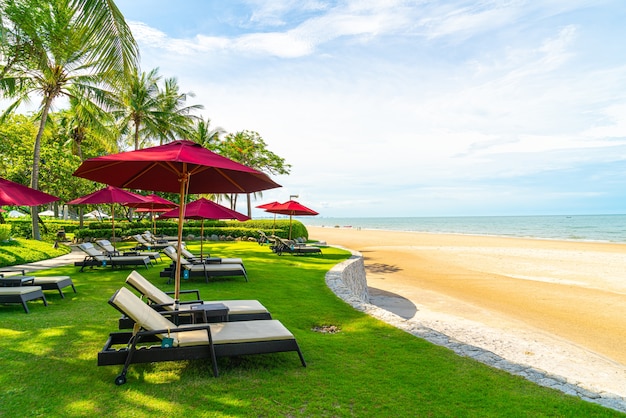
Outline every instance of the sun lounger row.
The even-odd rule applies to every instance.
[[[26,314],[30,312],[26,302],[41,299],[46,307],[47,301],[43,292],[49,290],[54,290],[59,292],[61,298],[65,298],[62,288],[71,286],[75,294],[76,289],[72,280],[69,276],[62,276],[34,277],[26,276],[23,269],[20,277],[26,277],[28,285],[22,286],[23,285],[0,286],[0,303],[11,304],[21,304]],[[6,272],[2,272],[0,277],[4,277]],[[20,271],[12,271],[12,273],[20,273]]]
[[[120,288],[109,300],[110,304],[135,323],[134,332],[114,332],[110,334],[103,348],[98,354],[98,366],[123,365],[122,372],[114,379],[117,386],[126,383],[126,375],[130,364],[141,363],[198,359],[210,359],[214,377],[219,375],[217,357],[296,351],[302,364],[306,368],[306,363],[293,334],[278,320],[270,319],[269,313],[256,301],[218,301],[219,304],[233,302],[233,307],[242,302],[255,302],[265,310],[261,319],[211,323],[189,323],[180,325],[167,318],[167,314],[176,314],[172,299],[136,272],[132,272],[126,281],[141,293],[150,301],[159,300],[167,302],[155,306],[144,302],[127,288]],[[159,313],[155,308],[168,311]],[[209,302],[195,301],[196,304]],[[254,304],[253,309],[259,307]]]

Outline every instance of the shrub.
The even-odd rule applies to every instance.
[[[6,241],[10,239],[11,233],[11,225],[9,224],[0,224],[0,241]]]

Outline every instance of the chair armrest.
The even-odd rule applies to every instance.
[[[26,275],[25,270],[23,269],[19,270],[0,270],[0,277],[4,277],[4,273],[16,273],[21,272],[22,277],[23,276]]]
[[[198,300],[200,299],[199,290],[195,289],[191,289],[189,290],[180,290],[179,292],[180,294],[195,293]],[[165,293],[169,295],[171,295],[175,294],[175,291],[166,291]]]

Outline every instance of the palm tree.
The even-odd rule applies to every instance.
[[[174,139],[178,136],[186,137],[192,132],[193,122],[196,117],[192,115],[193,110],[202,109],[202,105],[185,106],[187,97],[193,97],[193,93],[181,94],[175,78],[168,78],[164,80],[164,88],[159,87],[162,78],[158,73],[159,69],[155,68],[149,72],[135,72],[127,85],[123,86],[116,91],[117,103],[112,105],[112,112],[118,121],[118,126],[121,132],[129,138],[129,142],[133,143],[135,149],[139,149],[152,139],[158,139],[162,143]]]
[[[73,94],[69,99],[70,108],[49,116],[54,122],[59,125],[61,135],[66,139],[66,145],[71,146],[73,154],[84,160],[82,149],[83,141],[90,139],[96,142],[109,152],[117,152],[117,141],[119,134],[114,123],[114,118],[86,95]]]
[[[112,106],[112,113],[117,121],[118,128],[122,134],[129,138],[129,143],[134,143],[134,150],[141,149],[141,141],[157,130],[157,122],[156,113],[158,110],[158,102],[157,98],[159,93],[158,82],[162,79],[158,74],[158,67],[147,73],[142,72],[138,69],[131,75],[126,85],[118,87],[113,96],[118,100],[110,106]]]
[[[204,105],[194,105],[186,106],[185,104],[188,97],[195,97],[194,92],[180,93],[178,84],[176,78],[167,78],[164,82],[164,87],[160,92],[157,99],[158,101],[159,110],[156,115],[159,128],[157,135],[159,137],[161,145],[172,140],[182,138],[188,138],[194,132],[194,122],[199,118],[191,113],[203,109]]]
[[[222,128],[220,127],[214,128],[210,128],[211,122],[210,118],[204,119],[198,117],[194,128],[189,137],[189,139],[199,144],[208,149],[215,151],[219,146],[221,140],[221,136],[227,132]]]
[[[39,126],[34,145],[31,187],[38,190],[41,139],[52,104],[60,97],[77,97],[68,88],[73,85],[74,92],[92,92],[92,97],[102,97],[96,86],[122,84],[125,76],[136,66],[138,52],[136,43],[121,13],[111,0],[0,0],[2,12],[0,49],[2,66],[0,88],[6,96],[15,99],[2,116],[2,118],[16,110],[23,103],[28,102],[32,95],[38,95],[42,97],[38,112]],[[33,238],[40,239],[38,224],[37,208],[33,208]]]

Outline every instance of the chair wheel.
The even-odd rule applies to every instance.
[[[126,378],[124,375],[120,375],[115,378],[115,384],[119,386],[122,385],[126,383]]]

